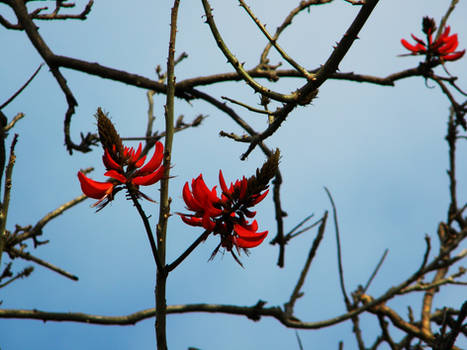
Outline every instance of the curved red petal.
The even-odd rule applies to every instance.
[[[256,233],[257,229],[258,229],[258,225],[256,220],[255,220],[250,224],[243,224],[245,225],[235,224],[234,226],[234,230],[237,234],[240,237],[244,239],[255,239],[258,237],[258,233]]]
[[[444,31],[440,37],[441,38],[445,38],[449,36],[450,32],[450,26],[446,26]]]
[[[204,209],[205,213],[211,217],[216,217],[222,214],[223,212],[223,211],[217,208],[216,208],[210,204],[208,204]]]
[[[446,61],[452,61],[456,60],[460,58],[465,54],[466,50],[464,48],[464,50],[447,55],[443,56],[442,58]]]
[[[156,144],[154,153],[152,157],[147,164],[137,171],[137,176],[146,175],[152,173],[161,165],[163,157],[163,150],[164,148],[161,142],[157,142]]]
[[[452,52],[456,49],[458,45],[458,41],[457,34],[455,34],[447,39],[445,43],[439,47],[437,51],[441,54],[447,54]]]
[[[194,198],[189,188],[189,186],[188,182],[186,182],[183,188],[182,192],[183,198],[186,204],[188,209],[194,211],[198,211],[202,210],[202,208],[199,204]]]
[[[257,233],[257,232],[250,231],[246,229],[240,225],[237,224],[233,226],[235,231],[238,235],[238,237],[235,237],[235,242],[238,247],[243,248],[252,248],[257,246],[263,242],[267,235],[268,231],[261,232]]]
[[[124,156],[125,158],[130,157],[131,157],[131,156],[133,149],[129,147],[125,146],[124,147]]]
[[[248,206],[253,206],[261,202],[267,195],[269,191],[269,189],[266,190],[266,191],[261,194],[255,196],[250,203],[252,203]]]
[[[147,186],[152,185],[159,181],[163,176],[164,174],[165,168],[166,167],[162,166],[161,167],[151,174],[143,176],[137,176],[132,179],[132,183],[136,185],[140,185]]]
[[[206,230],[213,231],[216,225],[210,218],[210,216],[206,213],[202,218],[202,225]]]
[[[83,193],[90,198],[99,199],[103,198],[107,194],[111,193],[114,186],[111,182],[98,182],[93,180],[89,178],[81,172],[77,173]]]
[[[222,191],[225,195],[230,196],[231,194],[231,192],[227,187],[225,180],[223,176],[222,170],[219,170],[219,181],[221,188]]]
[[[122,183],[126,183],[127,182],[127,178],[123,175],[117,171],[115,170],[110,170],[105,173],[104,174],[104,175],[112,178],[117,180]]]
[[[137,168],[141,167],[144,163],[146,159],[146,156],[141,157],[135,164],[136,169]]]
[[[417,53],[421,51],[420,48],[411,44],[406,40],[405,39],[401,39],[401,44],[408,50],[414,52],[412,53]]]
[[[142,143],[140,142],[138,147],[136,151],[133,156],[133,160],[135,163],[139,160],[142,150]]]
[[[245,221],[245,223],[240,226],[242,226],[247,229],[247,230],[256,232],[258,229],[258,225],[256,220],[252,220],[254,221],[250,224],[249,225],[247,221]]]
[[[192,193],[194,198],[200,202],[200,204],[204,205],[209,195],[207,194],[210,192],[206,185],[202,176],[202,174],[200,174],[196,179],[192,180]]]
[[[418,43],[424,46],[426,45],[425,42],[421,39],[412,34],[411,33],[411,37]]]
[[[244,175],[240,183],[240,189],[239,200],[243,200],[245,196],[247,188],[248,182]]]
[[[251,218],[252,218],[256,215],[256,211],[251,211],[247,209],[243,209],[243,213],[244,213],[246,217]]]
[[[211,190],[207,187],[201,174],[193,181],[192,186],[193,194],[194,198],[198,200],[200,204],[204,205],[208,205],[212,206],[212,204],[221,201],[217,196],[216,191],[216,186]]]
[[[121,166],[116,162],[114,160],[107,149],[104,149],[103,162],[106,168],[109,169],[120,170],[121,168]]]
[[[203,226],[202,222],[202,218],[194,217],[188,217],[182,214],[179,214],[183,222],[189,225],[193,226],[197,226],[201,227]]]

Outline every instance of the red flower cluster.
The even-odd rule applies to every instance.
[[[101,204],[100,209],[102,209],[108,202],[112,200],[115,194],[123,188],[118,185],[125,185],[136,193],[151,201],[153,201],[138,190],[139,185],[148,186],[160,181],[164,173],[164,166],[161,166],[163,155],[163,143],[157,142],[155,146],[155,152],[151,159],[143,166],[147,156],[141,157],[142,147],[141,143],[136,151],[131,147],[123,147],[123,154],[118,156],[119,161],[116,161],[110,154],[116,154],[116,146],[113,146],[111,151],[104,147],[103,162],[107,170],[104,175],[111,178],[106,182],[98,182],[88,178],[82,171],[78,172],[78,176],[83,193],[90,197],[99,200],[93,206]]]
[[[258,226],[256,219],[250,223],[247,219],[252,219],[257,213],[249,209],[263,200],[267,195],[269,190],[261,191],[251,191],[249,188],[249,180],[244,177],[227,187],[221,170],[219,172],[219,181],[222,192],[219,199],[215,186],[210,190],[205,183],[201,174],[197,178],[192,180],[191,187],[191,192],[187,181],[184,186],[183,191],[183,197],[188,209],[195,214],[179,214],[184,222],[189,225],[204,227],[206,230],[220,235],[221,241],[219,245],[213,253],[213,257],[218,249],[222,247],[231,252],[235,259],[239,262],[232,250],[233,247],[245,249],[255,247],[262,243],[269,231],[257,232]]]
[[[450,26],[446,26],[442,34],[433,42],[433,34],[437,28],[434,20],[428,17],[424,17],[423,22],[423,32],[426,34],[427,38],[426,42],[419,38],[411,34],[412,38],[416,41],[415,45],[410,44],[407,40],[401,38],[401,44],[410,51],[412,55],[426,55],[428,58],[433,57],[438,57],[445,61],[453,61],[462,57],[465,53],[465,49],[461,51],[455,51],[458,46],[458,38],[457,34],[450,35]]]

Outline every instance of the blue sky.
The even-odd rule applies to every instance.
[[[449,104],[438,88],[427,87],[422,78],[410,78],[388,87],[328,80],[312,105],[293,111],[279,131],[265,143],[281,149],[282,193],[286,232],[311,212],[318,217],[331,208],[322,186],[330,188],[339,211],[347,289],[352,290],[365,283],[386,247],[390,252],[369,293],[376,296],[410,275],[420,262],[424,251],[424,234],[430,235],[435,243],[437,224],[446,218],[448,199],[446,125]],[[1,290],[2,307],[122,315],[153,306],[154,266],[143,228],[133,207],[122,196],[96,215],[88,200],[48,224],[42,237],[51,241],[33,253],[79,276],[80,281],[75,283],[38,266],[30,277]],[[66,108],[65,98],[45,66],[29,87],[3,111],[10,118],[20,111],[26,115],[9,134],[19,133],[8,226],[33,224],[48,212],[81,193],[75,172],[94,165],[93,179],[104,180],[100,149],[92,153],[69,156],[63,144],[63,119]],[[38,22],[41,34],[54,52],[154,78],[154,66],[166,64],[170,3],[149,1],[130,6],[127,1],[96,1],[87,21]],[[240,268],[228,254],[207,261],[218,240],[212,236],[169,277],[167,304],[204,303],[254,305],[260,298],[275,306],[287,302],[316,232],[311,230],[288,245],[285,269],[276,267],[277,247],[264,243],[242,259],[245,269]],[[180,188],[202,172],[208,186],[216,185],[218,170],[222,169],[228,182],[252,173],[265,159],[258,149],[244,162],[239,159],[246,146],[218,136],[219,131],[243,133],[228,117],[205,103],[176,101],[176,113],[190,120],[199,114],[209,115],[201,127],[175,135],[171,189],[172,212],[185,210]],[[438,21],[448,6],[446,1],[381,1],[341,65],[339,70],[382,76],[417,65],[419,57],[396,57],[404,51],[399,38],[420,34],[422,17],[429,14]],[[205,350],[216,349],[298,348],[294,330],[286,329],[272,318],[255,323],[244,317],[198,314],[168,316],[168,343],[170,349],[187,349],[190,345]],[[154,346],[153,319],[126,328],[18,320],[0,320],[0,348],[9,349],[149,348]],[[121,136],[141,136],[145,133],[147,105],[145,91],[66,69],[62,70],[79,104],[72,122],[72,136],[76,142],[80,132],[96,131],[94,114],[98,105],[109,112]],[[341,0],[328,5],[315,7],[297,17],[278,43],[303,66],[313,68],[323,63],[359,10]],[[216,46],[204,21],[201,2],[181,2],[176,53],[187,52],[190,56],[176,67],[177,80],[233,70]],[[329,225],[303,290],[306,294],[296,303],[296,316],[305,321],[323,320],[343,313],[345,309],[339,289],[333,228]],[[249,67],[256,65],[266,40],[235,1],[211,1],[215,18],[228,47]],[[42,62],[23,32],[0,29],[0,39],[3,43],[0,100],[5,101]],[[348,322],[322,331],[299,331],[305,350],[317,345],[333,348],[343,339],[346,349],[357,348]],[[169,222],[168,260],[176,258],[201,232],[182,223],[175,215]],[[251,7],[272,32],[293,6],[282,0],[258,0]],[[259,98],[243,83],[226,83],[200,89],[219,97],[223,95],[255,105]],[[466,3],[461,1],[448,23],[459,36],[460,48],[467,47]],[[276,236],[272,195],[258,207],[259,228],[270,230],[269,238]],[[465,145],[460,144],[458,156],[459,202],[464,204],[467,173]],[[458,306],[463,299],[459,287],[446,287],[435,301],[435,307],[446,305]],[[420,295],[409,295],[388,304],[405,316],[407,304],[419,315]],[[379,327],[374,318],[363,316],[365,341],[372,342]],[[259,131],[267,127],[264,117],[234,108]],[[447,64],[452,74],[459,76],[459,84],[465,87],[465,59]],[[162,129],[164,96],[155,96],[156,129]],[[294,79],[281,79],[276,89],[288,93],[304,83]],[[143,208],[157,216],[159,206],[145,203]],[[12,14],[2,4],[0,14],[12,20]],[[157,199],[158,184],[146,192]],[[278,54],[271,52],[271,63],[280,61]],[[16,269],[26,265],[17,261]]]

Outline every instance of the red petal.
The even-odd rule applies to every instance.
[[[133,150],[132,148],[125,146],[124,147],[124,158],[132,157],[131,156],[131,154]]]
[[[219,170],[219,181],[221,188],[222,192],[227,196],[229,196],[231,195],[231,191],[228,189],[224,179],[223,174],[221,170]]]
[[[105,149],[104,152],[103,158],[103,162],[106,168],[109,169],[120,170],[121,168],[121,166],[113,160],[113,159],[107,149]]]
[[[193,226],[197,226],[202,227],[202,219],[197,217],[188,217],[182,214],[179,214],[183,222],[184,222],[189,225]]]
[[[137,176],[133,178],[132,182],[136,185],[140,185],[147,186],[155,184],[157,182],[163,177],[165,168],[166,167],[162,166],[161,167],[154,172],[154,173],[144,176]]]
[[[160,166],[163,158],[163,150],[164,148],[161,142],[157,142],[155,148],[154,154],[150,161],[147,164],[137,171],[137,176],[146,175],[152,173]]]
[[[248,230],[241,225],[235,224],[234,227],[235,232],[237,233],[239,237],[235,237],[235,241],[237,246],[241,248],[250,248],[255,247],[262,243],[269,231],[259,232],[259,233]]]
[[[440,46],[437,51],[441,54],[445,54],[453,52],[457,48],[458,44],[458,41],[457,34],[455,34],[447,39],[444,44]]]
[[[443,38],[443,39],[448,37],[450,32],[450,26],[446,26],[444,31],[440,37],[440,39]]]
[[[252,218],[256,215],[256,211],[251,211],[247,209],[243,209],[243,213],[244,213],[246,217],[251,218]]]
[[[464,50],[447,55],[443,56],[442,58],[446,61],[452,61],[456,60],[464,56],[466,50],[464,48]]]
[[[266,190],[266,191],[261,194],[257,195],[254,198],[250,203],[249,206],[253,206],[261,202],[267,195],[269,191],[269,189]]]
[[[243,200],[246,193],[248,182],[248,180],[244,177],[243,177],[240,184],[240,192],[239,199],[242,200]]]
[[[404,39],[401,39],[401,43],[404,47],[410,51],[412,51],[415,55],[415,53],[422,52],[424,49],[423,47],[423,50],[418,46],[418,43],[417,46],[414,46]]]
[[[202,221],[202,225],[206,230],[213,231],[216,225],[210,218],[210,216],[206,213],[207,214],[203,215]]]
[[[90,198],[99,199],[103,198],[107,194],[111,193],[114,186],[111,182],[98,182],[93,180],[89,178],[81,172],[78,172],[78,176],[83,193]]]
[[[211,205],[220,201],[216,194],[215,187],[211,190],[207,187],[201,174],[194,181],[192,184],[192,188],[194,197],[203,205]]]
[[[141,167],[144,163],[146,159],[146,156],[141,157],[135,164],[136,169],[137,168]]]
[[[140,142],[136,152],[134,153],[133,157],[133,161],[135,162],[139,160],[141,154],[142,148],[142,143]]]
[[[127,178],[123,175],[117,171],[115,170],[110,170],[105,173],[104,174],[104,175],[115,179],[121,182],[121,183],[125,183],[127,182]]]
[[[235,224],[234,226],[234,230],[237,234],[240,237],[244,239],[255,239],[259,236],[256,232],[258,228],[258,225],[256,220],[255,220],[249,225],[245,225]]]
[[[412,34],[411,35],[411,36],[415,41],[423,46],[425,46],[425,42],[419,38]]]
[[[188,182],[186,182],[183,188],[182,194],[185,202],[189,210],[196,211],[200,211],[203,209],[199,203],[195,200],[189,188],[189,186]]]

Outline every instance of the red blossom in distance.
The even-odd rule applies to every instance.
[[[256,247],[263,242],[269,231],[258,232],[258,225],[256,220],[250,223],[246,218],[253,218],[257,213],[248,209],[257,204],[265,198],[269,190],[259,193],[246,195],[248,180],[244,177],[227,187],[221,170],[219,172],[219,181],[221,185],[222,192],[219,198],[215,186],[211,189],[207,187],[201,174],[191,182],[191,191],[187,181],[183,188],[183,198],[188,209],[195,214],[179,214],[182,220],[189,225],[202,227],[206,230],[220,235],[221,241],[214,254],[222,247],[231,252],[234,247],[238,250]]]
[[[80,182],[83,193],[89,197],[99,200],[92,206],[96,206],[102,203],[100,209],[113,199],[115,193],[123,188],[118,185],[125,185],[134,190],[137,195],[143,197],[148,200],[153,201],[148,197],[138,190],[139,185],[146,186],[153,185],[161,179],[164,173],[164,166],[161,165],[163,156],[163,146],[161,142],[157,142],[155,146],[155,150],[151,159],[143,166],[146,156],[140,157],[142,149],[141,142],[136,151],[131,147],[124,147],[124,151],[123,155],[124,163],[120,164],[112,158],[108,149],[104,149],[103,162],[107,170],[104,174],[110,178],[105,182],[101,182],[95,181],[89,178],[82,172],[78,172],[78,178]]]
[[[411,51],[411,55],[426,55],[428,58],[433,57],[438,57],[444,61],[453,61],[462,57],[465,53],[465,49],[461,51],[455,51],[458,46],[458,35],[456,34],[450,35],[450,26],[446,26],[442,34],[433,42],[433,34],[436,29],[436,25],[433,19],[424,16],[423,21],[423,31],[426,35],[427,39],[424,41],[411,33],[411,37],[416,41],[415,46],[404,39],[401,39],[401,43],[407,50]]]
[[[178,213],[183,221],[190,226],[202,227],[207,231],[220,236],[221,241],[211,256],[211,260],[221,247],[229,251],[237,262],[242,265],[233,251],[234,247],[240,253],[241,249],[247,253],[249,248],[256,247],[262,243],[269,231],[258,232],[258,224],[256,220],[250,221],[257,213],[250,209],[261,202],[268,194],[268,184],[270,180],[276,173],[280,154],[278,150],[265,162],[262,168],[257,170],[256,175],[249,178],[244,177],[227,186],[222,171],[219,171],[219,181],[221,192],[219,196],[215,186],[211,189],[205,184],[202,174],[191,181],[191,190],[189,183],[185,183],[182,193],[187,209],[193,213],[189,214]]]
[[[146,156],[142,156],[142,144],[140,143],[137,149],[123,145],[121,139],[109,118],[99,107],[96,115],[100,140],[103,146],[104,152],[102,159],[107,171],[103,174],[110,178],[105,182],[101,182],[95,181],[89,178],[82,172],[78,172],[78,177],[83,193],[89,197],[99,200],[93,206],[99,205],[99,210],[109,203],[117,192],[126,187],[129,194],[138,197],[142,197],[150,201],[154,201],[144,194],[139,191],[139,186],[148,186],[156,183],[163,177],[165,169],[162,164],[164,147],[161,142],[156,142],[154,153],[151,159],[145,165]]]

